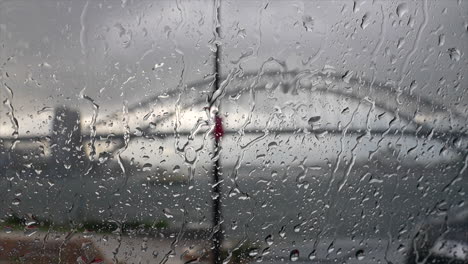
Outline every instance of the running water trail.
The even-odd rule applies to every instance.
[[[79,37],[81,50],[81,53],[86,56],[87,54],[87,35],[86,30],[87,32],[86,22],[86,18],[88,10],[89,5],[89,1],[86,1],[86,2],[82,10],[80,17],[80,22],[81,28]]]

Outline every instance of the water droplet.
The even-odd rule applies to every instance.
[[[370,13],[368,12],[363,15],[362,20],[360,26],[363,30],[364,29],[370,24]]]
[[[142,171],[150,171],[152,167],[152,164],[148,163],[145,163],[142,168]]]
[[[83,237],[86,238],[92,238],[94,236],[94,232],[93,232],[89,230],[84,230],[83,233]]]
[[[443,46],[445,43],[445,36],[444,34],[440,34],[439,36],[439,40],[438,44],[439,46]]]
[[[21,200],[17,198],[13,199],[11,204],[15,206],[18,206],[21,202]]]
[[[410,90],[411,92],[415,90],[418,86],[416,80],[413,80],[410,84]]]
[[[404,44],[405,43],[405,39],[404,38],[400,38],[397,43],[397,49],[401,49],[401,48]]]
[[[360,260],[364,259],[365,255],[364,257],[364,250],[360,249],[356,251],[356,257],[359,261]]]
[[[299,231],[300,233],[301,224],[297,224],[299,225],[294,226],[294,232],[298,233]]]
[[[277,147],[278,145],[278,143],[274,141],[270,142],[268,144],[268,149],[270,149],[274,147]]]
[[[321,117],[322,116],[313,116],[309,118],[308,122],[309,124],[313,124],[319,121],[320,121]]]
[[[353,13],[355,13],[359,12],[360,8],[359,7],[358,1],[354,1],[353,4]]]
[[[332,242],[329,246],[327,250],[327,251],[329,254],[333,252],[335,248],[334,247],[334,242]]]
[[[270,246],[273,244],[273,237],[272,235],[268,235],[265,239],[265,241],[269,247]]]
[[[349,83],[354,74],[354,72],[350,70],[348,70],[342,77],[343,82],[348,83]]]
[[[236,221],[233,221],[231,224],[231,228],[232,230],[236,230],[238,226]]]
[[[33,235],[38,231],[38,227],[35,225],[30,225],[26,226],[26,227],[24,231],[24,235],[28,236],[32,236]]]
[[[271,253],[270,248],[271,247],[266,247],[262,252],[262,256],[265,256],[270,254]]]
[[[449,55],[451,60],[455,61],[459,61],[461,56],[461,55],[460,51],[456,48],[450,48],[448,49]]]
[[[158,63],[160,64],[155,64],[152,70],[154,70],[160,68],[164,66],[164,63]]]
[[[254,257],[258,255],[258,249],[255,248],[255,249],[250,250],[248,254],[250,257]]]
[[[4,228],[4,232],[8,234],[12,232],[13,230],[13,228],[9,226],[5,226]]]
[[[279,232],[279,236],[282,238],[284,238],[286,234],[285,231],[285,226],[282,226]]]
[[[316,258],[316,253],[315,255],[316,251],[314,250],[308,255],[308,259],[311,260],[317,259]]]
[[[321,120],[321,116],[313,116],[309,118],[308,122],[309,126],[313,129],[318,125],[317,122],[319,122]]]
[[[302,18],[304,28],[309,32],[313,31],[314,23],[314,21],[312,17],[308,15],[304,15]]]
[[[290,261],[296,262],[295,261],[299,260],[299,250],[295,249],[291,251],[290,256]]]
[[[402,3],[398,5],[396,11],[399,18],[400,16],[400,18],[406,14],[407,12],[408,14],[408,7],[406,3]]]
[[[163,212],[166,217],[169,218],[169,219],[174,217],[171,213],[169,209],[165,208],[164,210],[163,208]]]

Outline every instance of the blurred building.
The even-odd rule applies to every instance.
[[[56,172],[61,176],[69,175],[69,172],[78,172],[82,170],[78,169],[83,167],[85,158],[85,154],[83,145],[83,141],[81,133],[80,114],[78,111],[64,106],[60,106],[55,109],[51,138],[51,158],[50,163],[55,164],[60,166],[52,166],[52,168],[58,168]]]

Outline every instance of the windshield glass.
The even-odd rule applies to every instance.
[[[404,263],[416,248],[412,242],[421,225],[431,218],[446,220],[452,211],[466,210],[468,181],[467,95],[468,1],[170,1],[0,0],[0,140],[0,261],[21,261],[25,263],[251,263],[309,262],[324,263]]]

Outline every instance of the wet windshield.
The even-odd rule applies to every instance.
[[[310,262],[315,263],[403,263],[413,249],[412,241],[419,226],[432,217],[442,219],[452,211],[466,208],[468,181],[467,94],[468,2],[460,1],[174,1],[46,1],[0,1],[0,96],[3,103],[0,112],[0,228],[0,260],[42,263],[250,263]]]

